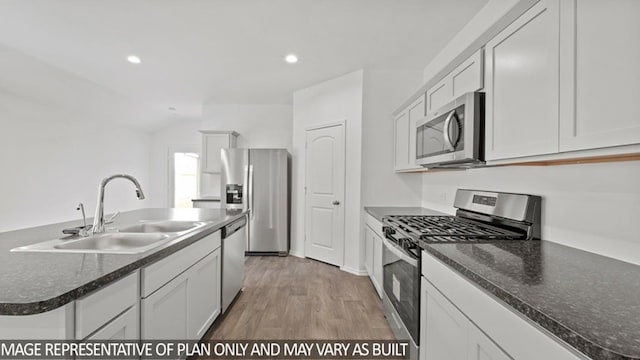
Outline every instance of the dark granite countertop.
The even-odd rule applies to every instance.
[[[438,211],[420,207],[364,207],[365,211],[381,222],[383,217],[391,215],[450,215]]]
[[[230,222],[244,215],[242,211],[228,211],[216,209],[142,209],[122,213],[111,226],[119,227],[147,220],[180,220],[209,222],[208,226],[184,235],[158,247],[144,253],[135,255],[111,254],[50,253],[40,252],[9,252],[14,248],[62,237],[61,229],[81,225],[81,221],[74,221],[0,233],[0,315],[27,315],[49,311],[75,300],[95,290],[119,279],[141,267],[159,260],[214,232]]]
[[[433,244],[421,243],[421,247],[520,313],[593,359],[640,359],[640,266],[635,265],[546,241],[503,241],[490,244]]]

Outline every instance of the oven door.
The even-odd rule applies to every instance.
[[[399,240],[390,232],[386,232],[383,241],[383,279],[385,314],[398,340],[411,340],[416,348],[419,342],[420,278],[420,251],[415,244],[411,244],[407,241]],[[407,339],[405,333],[411,337]]]
[[[467,93],[416,123],[416,164],[428,167],[434,167],[442,165],[479,162],[483,160],[480,135],[483,130],[482,122],[484,109],[483,104],[483,93]]]

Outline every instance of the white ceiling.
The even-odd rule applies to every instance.
[[[0,43],[16,50],[102,86],[137,103],[165,111],[170,106],[176,107],[180,116],[198,116],[203,103],[290,103],[293,91],[357,69],[376,66],[421,70],[486,2],[486,0],[107,0],[0,0]],[[285,64],[283,56],[292,52],[298,54],[300,61],[294,65]],[[124,61],[128,54],[140,55],[143,63],[136,66]]]

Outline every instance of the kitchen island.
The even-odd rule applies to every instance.
[[[188,269],[208,255],[216,255],[210,269],[217,272],[203,277],[200,283],[207,287],[207,281],[220,285],[220,228],[244,216],[246,212],[211,209],[142,209],[122,213],[111,226],[117,228],[143,223],[163,220],[203,222],[207,225],[181,235],[148,251],[138,254],[111,254],[44,252],[16,252],[11,249],[62,237],[61,229],[79,226],[78,221],[55,224],[8,232],[0,233],[0,270],[3,275],[0,279],[0,335],[12,334],[11,323],[19,323],[21,318],[47,317],[49,313],[60,312],[61,322],[73,322],[73,304],[78,309],[78,303],[105,289],[116,288],[121,282],[130,282],[135,289],[130,292],[136,298],[126,305],[144,308],[144,301],[167,289],[165,285],[171,281],[180,279]],[[59,333],[64,338],[84,339],[88,332],[78,333],[78,327],[71,324]],[[211,289],[210,293],[217,291],[219,305],[219,288]],[[34,328],[33,336],[38,337]]]

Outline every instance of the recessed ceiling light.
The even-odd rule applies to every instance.
[[[133,64],[139,64],[141,63],[141,59],[138,56],[134,55],[130,55],[128,56],[127,57],[127,61]]]
[[[171,106],[172,107],[168,107],[168,110],[172,112],[178,111],[177,110],[175,107]]]
[[[298,57],[294,54],[289,54],[285,56],[285,61],[290,64],[293,64],[298,62]]]

